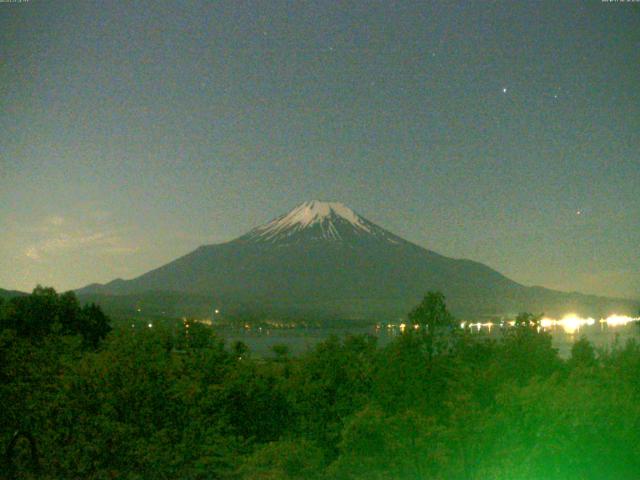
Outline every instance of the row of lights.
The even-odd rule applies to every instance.
[[[591,317],[583,318],[575,314],[569,314],[560,319],[555,319],[547,317],[543,317],[540,321],[540,327],[546,329],[551,329],[555,327],[559,327],[563,329],[565,333],[572,334],[579,330],[582,327],[594,325],[597,321]],[[640,321],[640,317],[632,317],[614,314],[606,318],[599,319],[598,323],[612,327],[624,326],[633,322]],[[495,324],[491,322],[482,323],[482,322],[473,323],[461,322],[461,328],[469,327],[478,329],[487,328],[489,332]],[[515,321],[510,321],[505,323],[511,326],[515,326]],[[500,325],[505,325],[504,321]]]
[[[582,318],[575,314],[569,314],[559,319],[555,319],[547,317],[543,317],[540,321],[540,328],[547,329],[551,329],[555,327],[559,327],[569,334],[573,334],[581,328],[585,326],[590,326],[595,324],[596,320],[590,317]],[[640,321],[640,317],[631,317],[617,314],[613,314],[605,318],[600,319],[598,323],[612,327],[624,326],[633,322]],[[497,323],[491,322],[468,322],[464,321],[460,323],[460,327],[480,330],[485,328],[490,332],[495,325],[504,326],[506,325],[515,326],[515,321],[510,321]],[[409,326],[405,323],[399,323],[398,328],[403,333]],[[387,324],[387,329],[392,329],[397,326],[394,324]],[[420,326],[414,323],[413,328],[417,330]]]

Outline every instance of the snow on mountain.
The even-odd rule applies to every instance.
[[[584,316],[609,315],[611,311],[630,315],[638,310],[635,302],[558,292],[537,287],[525,287],[485,265],[468,260],[448,258],[405,240],[378,226],[339,203],[313,201],[303,203],[289,212],[229,242],[202,246],[183,256],[130,280],[115,280],[106,285],[92,285],[78,291],[85,301],[99,301],[113,306],[114,311],[129,312],[143,304],[146,312],[153,307],[159,313],[165,311],[176,317],[186,315],[207,315],[213,305],[223,305],[224,311],[235,311],[239,315],[247,314],[303,317],[307,315],[331,317],[391,319],[407,313],[430,289],[443,292],[454,315],[484,315],[499,316],[521,311],[544,312],[548,315],[560,316],[569,311]]]
[[[293,241],[304,236],[305,240],[330,240],[334,241],[347,240],[356,237],[370,237],[385,240],[391,243],[399,243],[399,238],[365,219],[343,204],[336,202],[324,202],[313,200],[301,204],[289,212],[265,224],[254,229],[241,239],[256,242],[272,242]]]

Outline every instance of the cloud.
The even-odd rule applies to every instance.
[[[58,233],[57,235],[44,239],[28,246],[25,250],[25,255],[30,258],[36,260],[42,259],[45,255],[66,250],[72,250],[84,246],[90,246],[102,243],[105,237],[104,233],[82,234],[76,233],[72,234],[66,233]]]
[[[91,228],[71,228],[68,220],[60,216],[53,216],[47,218],[31,231],[38,239],[29,243],[23,252],[26,257],[35,261],[39,261],[51,256],[63,253],[74,252],[93,253],[115,255],[126,255],[134,252],[138,249],[125,242],[112,228],[104,225]]]

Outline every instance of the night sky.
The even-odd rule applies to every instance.
[[[31,290],[38,282],[62,290],[141,274],[203,245],[230,240],[309,199],[341,201],[370,220],[415,243],[445,255],[481,261],[523,284],[635,298],[640,298],[640,3],[588,1],[464,2],[201,2],[44,2],[0,3],[0,288]]]

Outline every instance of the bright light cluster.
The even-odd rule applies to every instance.
[[[601,323],[605,323],[609,326],[622,326],[635,321],[640,321],[640,317],[636,318],[620,315],[613,314],[605,319],[600,320]]]
[[[570,313],[560,319],[556,319],[548,317],[543,317],[540,321],[540,327],[544,329],[551,329],[558,327],[568,334],[573,334],[585,326],[591,326],[595,324],[596,320],[590,317],[585,318],[581,317],[574,313]],[[605,318],[600,319],[599,322],[602,326],[605,324],[610,327],[624,326],[632,322],[640,321],[640,317],[636,318],[617,314],[613,314]],[[468,327],[479,331],[486,328],[490,332],[495,323],[490,322],[484,323],[475,323],[461,322],[461,328]],[[511,326],[515,326],[515,321],[509,321],[505,323]]]
[[[568,334],[573,334],[581,328],[585,326],[595,325],[595,320],[592,318],[582,318],[574,314],[569,314],[558,320],[546,317],[541,319],[540,324],[542,328],[550,328],[559,326],[561,328]]]
[[[476,328],[479,332],[482,328],[487,328],[490,332],[494,324],[493,322],[489,322],[483,323],[480,322],[476,323],[471,322],[469,323],[463,321],[460,325],[461,328],[470,327],[468,328],[472,329]]]

